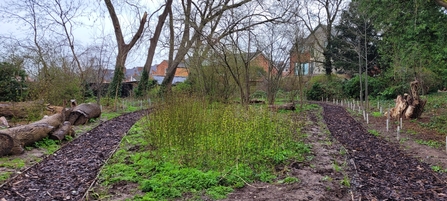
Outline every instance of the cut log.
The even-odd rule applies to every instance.
[[[11,153],[11,149],[13,148],[14,144],[14,142],[11,136],[8,135],[3,133],[0,133],[0,157],[3,156],[7,155]]]
[[[32,123],[34,124],[30,124],[11,128],[4,130],[0,131],[3,133],[8,135],[12,137],[14,141],[18,143],[22,146],[32,145],[33,143],[42,139],[48,136],[49,132],[50,132],[55,128],[46,123]]]
[[[287,104],[279,105],[269,105],[268,108],[273,111],[284,110],[290,110],[294,111],[296,109],[295,104],[296,103],[285,103]]]
[[[101,114],[101,110],[99,105],[94,103],[83,103],[71,109],[69,114],[66,118],[65,120],[68,121],[73,125],[81,125],[87,123],[89,119],[96,118],[100,116]]]
[[[57,129],[57,130],[50,134],[50,138],[56,140],[62,141],[64,139],[66,135],[70,135],[72,130],[72,126],[70,122],[69,121],[65,121],[62,126]]]
[[[250,104],[265,104],[265,101],[264,100],[252,99],[251,101],[250,99]]]
[[[0,157],[3,152],[7,154],[18,154],[23,153],[25,146],[34,144],[36,142],[48,136],[50,132],[51,132],[57,128],[62,124],[63,118],[63,114],[59,113],[51,116],[46,117],[41,120],[30,124],[11,128],[0,131],[3,135],[7,135],[13,140],[12,147],[8,146],[10,140],[5,141],[5,145],[8,145],[7,147],[9,147],[10,151],[0,151]],[[0,140],[7,138],[3,136]],[[2,141],[0,144],[4,143]]]
[[[47,124],[54,127],[55,129],[59,127],[63,123],[65,118],[63,113],[58,113],[50,116],[46,116],[42,119],[38,121],[34,122],[31,124],[29,125],[36,124],[40,124],[42,123]]]
[[[40,111],[46,107],[42,104],[44,103],[32,102],[1,102],[0,105],[0,116],[4,116],[7,118],[24,118],[28,117],[29,112],[32,111],[37,110],[35,111]]]
[[[410,83],[411,91],[411,95],[408,94],[404,94],[404,96],[398,95],[395,101],[396,104],[395,107],[390,110],[390,116],[393,118],[397,119],[401,118],[412,119],[418,118],[421,116],[427,101],[425,100],[421,100],[418,93],[419,89],[419,83],[418,81],[414,81]]]

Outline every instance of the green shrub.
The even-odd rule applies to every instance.
[[[326,98],[330,100],[335,99],[339,99],[344,97],[342,88],[343,84],[343,81],[334,75],[330,80],[317,81],[311,80],[312,85],[311,88],[306,91],[306,95],[308,100],[319,100],[326,99]]]
[[[27,95],[27,90],[26,77],[26,73],[20,65],[16,65],[9,63],[4,62],[0,62],[0,101],[21,101],[25,99]]]

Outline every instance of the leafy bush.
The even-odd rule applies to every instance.
[[[26,72],[19,66],[4,62],[0,62],[0,101],[20,101],[24,100],[27,94],[27,90],[26,89],[27,85],[25,81],[26,81]]]
[[[380,96],[383,91],[388,85],[387,79],[383,76],[375,77],[368,76],[368,96],[371,97],[376,97]],[[350,98],[359,99],[360,95],[360,76],[357,75],[352,78],[344,83],[343,86],[343,91],[346,96]],[[362,77],[363,95],[363,100],[365,97],[365,85],[364,85],[366,77],[364,73],[361,77]]]
[[[337,99],[342,98],[344,97],[342,88],[343,86],[343,81],[337,77],[333,76],[328,79],[325,80],[318,77],[318,81],[314,80],[311,80],[310,83],[313,83],[310,89],[306,91],[307,99],[312,100],[316,100],[329,99]]]

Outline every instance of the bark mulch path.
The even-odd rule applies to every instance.
[[[80,200],[93,182],[94,182],[101,167],[116,149],[119,145],[122,138],[135,122],[148,112],[145,110],[136,112],[125,114],[105,122],[67,144],[53,154],[47,157],[39,163],[31,167],[7,182],[0,186],[0,201],[41,200]]]
[[[324,119],[332,135],[341,143],[345,146],[350,156],[350,164],[353,168],[354,175],[351,176],[351,186],[357,194],[355,200],[447,200],[447,184],[444,176],[433,171],[430,166],[417,160],[398,148],[399,144],[394,144],[369,134],[367,130],[358,122],[351,117],[343,107],[323,103],[319,103],[324,109]]]

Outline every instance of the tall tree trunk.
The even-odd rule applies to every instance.
[[[147,12],[144,13],[140,21],[138,30],[134,35],[131,40],[128,44],[125,43],[121,28],[120,23],[111,0],[104,0],[111,18],[114,27],[114,31],[117,43],[118,48],[118,52],[116,60],[115,69],[115,74],[109,89],[109,94],[113,95],[116,99],[122,82],[124,78],[125,68],[126,70],[125,63],[129,52],[140,38],[142,34],[145,24],[147,20]]]
[[[150,47],[148,48],[148,52],[146,61],[144,65],[143,75],[142,78],[148,78],[146,79],[141,79],[139,83],[138,88],[139,93],[145,94],[143,93],[148,90],[148,81],[150,70],[153,60],[157,44],[163,27],[166,19],[171,10],[172,0],[167,0],[164,11],[163,12],[159,17],[159,19],[153,36],[150,40]]]

